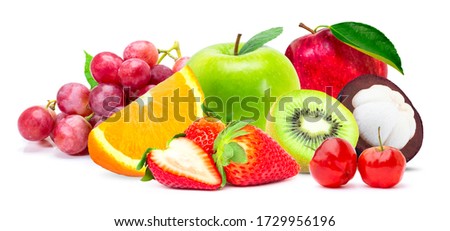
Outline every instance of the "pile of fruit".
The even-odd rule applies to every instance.
[[[136,41],[126,47],[122,58],[110,52],[102,52],[92,57],[86,53],[85,75],[92,89],[77,83],[70,83],[61,87],[55,101],[49,101],[47,107],[36,106],[23,111],[18,123],[20,133],[26,139],[34,141],[50,137],[61,151],[73,155],[88,153],[93,161],[107,170],[126,176],[142,176],[144,181],[154,179],[168,187],[212,190],[221,188],[228,184],[239,186],[259,185],[279,181],[296,176],[300,172],[310,173],[324,187],[340,187],[352,179],[358,168],[364,182],[373,187],[393,187],[401,180],[407,162],[417,154],[422,145],[423,128],[420,116],[404,92],[387,78],[387,64],[403,73],[400,59],[392,43],[377,29],[361,23],[345,22],[315,29],[299,24],[312,33],[294,40],[288,47],[285,54],[264,45],[282,33],[282,28],[278,27],[264,31],[252,37],[245,43],[240,43],[240,34],[234,43],[218,44],[204,48],[191,57],[181,57],[177,41],[169,50],[159,50],[149,41]],[[172,69],[159,63],[167,55],[176,61]],[[61,112],[55,115],[56,105]],[[177,56],[170,54],[175,49]]]

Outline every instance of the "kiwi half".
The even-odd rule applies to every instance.
[[[266,128],[266,132],[276,140],[285,150],[297,160],[301,167],[301,172],[305,173],[309,172],[309,164],[314,154],[316,148],[326,139],[330,137],[339,137],[346,140],[355,147],[357,143],[359,135],[358,126],[355,119],[350,111],[341,103],[331,96],[323,92],[314,90],[294,90],[278,98],[276,103],[272,105],[270,113],[267,118]]]

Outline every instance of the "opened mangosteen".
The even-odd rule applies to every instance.
[[[353,113],[358,125],[360,134],[356,149],[359,154],[366,149],[378,145],[378,127],[380,127],[382,142],[384,145],[394,147],[401,150],[408,162],[418,153],[422,145],[423,139],[423,126],[421,118],[419,114],[409,99],[399,87],[387,79],[372,75],[363,75],[351,81],[343,88],[339,94],[338,99],[343,104]]]

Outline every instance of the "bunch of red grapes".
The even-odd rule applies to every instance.
[[[50,137],[58,148],[63,152],[72,155],[87,154],[87,146],[89,131],[117,111],[124,107],[143,94],[181,69],[190,57],[181,57],[177,41],[175,47],[179,56],[175,58],[169,54],[176,61],[172,68],[159,64],[161,60],[158,60],[160,51],[149,41],[140,40],[131,43],[124,49],[123,58],[111,52],[101,52],[94,56],[90,63],[90,72],[97,85],[91,89],[80,83],[66,83],[57,92],[56,100],[50,100],[47,106],[33,106],[23,111],[18,120],[18,127],[20,134],[28,141],[40,141]],[[56,115],[55,108],[56,104],[60,112]],[[162,58],[166,56],[171,50],[167,50]]]

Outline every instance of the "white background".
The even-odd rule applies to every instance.
[[[0,186],[0,230],[182,230],[179,228],[160,228],[148,227],[122,228],[114,227],[113,218],[144,218],[174,216],[181,218],[210,217],[215,215],[221,218],[246,218],[256,220],[257,216],[271,215],[314,216],[335,216],[336,226],[327,228],[256,227],[238,228],[214,228],[218,230],[402,230],[415,229],[441,230],[448,226],[449,186],[448,116],[449,50],[448,9],[438,1],[299,1],[157,1],[77,1],[1,1],[0,6],[0,67],[2,111],[1,118]],[[312,27],[346,21],[357,21],[372,25],[384,32],[395,45],[402,59],[405,77],[389,67],[389,78],[403,89],[421,114],[425,129],[425,139],[421,151],[408,165],[403,181],[396,188],[385,190],[366,187],[358,175],[346,186],[337,190],[322,188],[308,175],[301,175],[286,181],[269,185],[245,188],[227,187],[220,191],[210,192],[167,189],[156,182],[142,183],[136,178],[129,178],[113,174],[94,164],[88,156],[71,157],[60,152],[48,142],[32,143],[22,139],[17,130],[17,117],[28,106],[45,104],[47,99],[54,99],[59,86],[68,82],[83,82],[84,49],[93,54],[103,51],[110,51],[120,54],[128,43],[141,39],[152,41],[158,48],[169,48],[175,39],[180,41],[184,55],[191,55],[203,47],[217,43],[233,42],[237,33],[243,33],[243,41],[260,31],[277,26],[284,26],[284,34],[267,45],[284,52],[291,40],[308,33],[296,26],[301,21]],[[211,230],[211,228],[184,228],[183,230]]]

